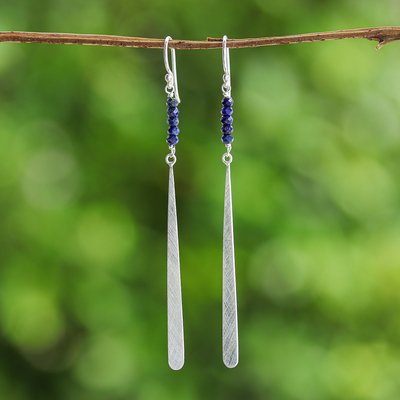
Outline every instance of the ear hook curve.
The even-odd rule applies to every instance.
[[[167,73],[167,75],[169,75],[173,77],[173,89],[174,97],[178,100],[179,104],[181,101],[179,95],[177,79],[176,62],[175,48],[170,49],[171,53],[172,67],[172,72],[169,65],[168,56],[168,44],[169,40],[172,40],[171,36],[167,36],[165,39],[164,44],[164,52],[163,50],[164,63]]]
[[[227,46],[227,35],[223,36],[222,56],[224,75],[223,79],[224,81],[223,89],[224,95],[226,94],[229,98],[231,94],[231,85],[230,68],[230,64],[229,49]]]

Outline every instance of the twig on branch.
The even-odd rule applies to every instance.
[[[375,28],[355,29],[316,33],[249,39],[228,39],[227,43],[229,48],[239,48],[301,43],[308,42],[331,40],[361,38],[373,41],[378,41],[377,49],[388,43],[395,41],[400,40],[400,27],[379,27]],[[8,32],[0,32],[0,42],[40,43],[57,44],[69,44],[92,45],[146,48],[154,48],[158,49],[163,48],[164,43],[164,39],[156,39],[103,35],[52,33],[20,32],[10,31]],[[169,41],[169,47],[177,49],[210,49],[222,47],[222,39],[209,38],[205,41],[173,40]]]

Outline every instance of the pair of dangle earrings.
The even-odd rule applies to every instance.
[[[169,168],[167,239],[167,310],[168,332],[168,364],[174,370],[182,369],[184,362],[184,338],[179,249],[175,188],[173,167],[176,162],[175,147],[178,142],[179,126],[179,111],[177,107],[180,102],[177,83],[175,48],[171,48],[172,70],[170,68],[168,58],[168,44],[172,37],[168,36],[164,43],[164,62],[167,73],[165,77],[167,98],[168,134],[167,141],[170,151],[165,160]],[[222,302],[223,362],[227,367],[232,368],[238,364],[238,326],[234,244],[231,181],[230,165],[232,161],[231,153],[233,138],[232,115],[233,111],[232,107],[229,50],[227,46],[227,36],[224,36],[222,54],[224,72],[222,90],[223,96],[221,114],[222,131],[223,135],[221,139],[227,148],[226,153],[222,156],[222,160],[226,167],[223,236],[223,291]]]

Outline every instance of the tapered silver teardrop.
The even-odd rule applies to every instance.
[[[167,286],[168,330],[168,362],[170,367],[174,370],[178,370],[182,368],[184,364],[184,339],[183,320],[182,301],[181,286],[180,265],[177,218],[174,177],[172,162],[170,163],[169,174],[168,206],[167,239]]]
[[[230,166],[231,157],[228,162],[224,161],[226,165],[225,199],[224,206],[223,248],[223,362],[229,368],[233,368],[238,364],[239,358],[238,333],[237,302],[235,268],[234,241],[232,203]]]

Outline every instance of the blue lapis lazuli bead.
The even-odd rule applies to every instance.
[[[171,117],[167,119],[167,124],[170,126],[177,126],[179,123],[179,119],[175,117]]]
[[[224,124],[221,128],[221,131],[224,135],[228,134],[232,134],[234,129],[233,129],[232,125],[228,124]]]
[[[225,116],[228,116],[232,115],[233,111],[232,107],[228,107],[230,106],[226,107],[223,107],[221,110],[221,114]]]
[[[179,141],[179,140],[178,136],[174,135],[169,135],[166,140],[169,145],[176,145]]]
[[[231,107],[233,105],[234,101],[231,97],[224,97],[221,102],[224,107]]]
[[[179,111],[177,107],[169,107],[167,110],[167,115],[170,117],[177,117],[179,115]]]
[[[180,132],[180,131],[179,127],[175,126],[170,126],[172,127],[169,127],[167,131],[169,135],[175,135],[175,136],[179,134]]]
[[[231,135],[224,135],[221,137],[221,141],[225,144],[231,144],[234,140],[233,136]]]
[[[233,122],[233,118],[234,117],[230,116],[223,115],[220,120],[222,124],[232,124]]]
[[[174,107],[178,106],[179,103],[177,99],[175,98],[168,98],[166,104],[169,107]]]

